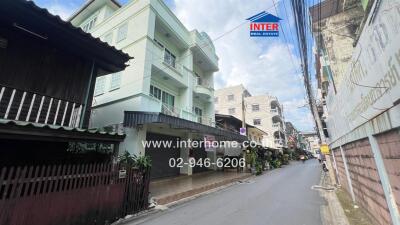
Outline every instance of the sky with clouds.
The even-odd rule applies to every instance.
[[[289,0],[254,0],[250,1],[242,0],[166,0],[165,2],[189,30],[195,29],[207,32],[212,39],[218,38],[214,43],[219,60],[219,70],[215,75],[215,88],[219,88],[243,83],[252,95],[267,94],[276,95],[284,107],[285,119],[292,122],[296,128],[305,131],[310,131],[314,129],[314,123],[310,112],[306,106],[305,91],[301,75],[300,61],[298,54],[294,23]],[[276,15],[282,19],[280,37],[257,38],[249,36],[249,26],[245,19],[261,12],[266,11]],[[39,6],[47,8],[51,13],[60,15],[63,19],[67,18],[83,4],[85,0],[33,0]],[[130,0],[117,0],[123,4]],[[282,26],[286,37],[286,42],[282,31]],[[277,4],[275,9],[273,1]]]

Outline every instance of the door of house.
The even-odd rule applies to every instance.
[[[178,176],[180,173],[180,169],[177,167],[170,167],[169,162],[170,158],[174,158],[176,159],[180,157],[180,149],[176,148],[176,141],[178,137],[160,134],[152,133],[147,133],[146,140],[150,143],[161,143],[159,147],[154,146],[146,147],[145,152],[146,155],[150,156],[152,162],[151,179],[158,178],[169,177],[174,176]],[[169,142],[171,143],[171,147],[166,147],[163,143],[167,143]]]
[[[204,162],[204,158],[205,160],[207,157],[207,153],[203,145],[200,146],[196,148],[193,148],[192,153],[192,158],[193,156],[196,160],[197,163],[201,158],[201,160]],[[208,168],[204,166],[204,163],[203,164],[203,166],[197,165],[194,167],[193,168],[193,173],[196,173],[206,171],[208,170]]]
[[[203,117],[202,109],[197,107],[194,107],[193,110],[196,116],[198,117],[197,120],[198,123],[202,123],[202,115]]]

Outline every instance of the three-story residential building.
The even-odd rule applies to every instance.
[[[285,130],[285,126],[282,106],[275,96],[265,95],[252,96],[246,88],[242,85],[238,85],[220,89],[215,91],[215,108],[217,113],[231,115],[243,120],[243,119],[248,123],[257,127],[266,132],[263,139],[263,144],[267,147],[280,149],[288,146],[287,145]]]
[[[195,30],[189,31],[170,10],[162,0],[146,0],[130,1],[123,6],[112,0],[90,0],[69,19],[72,23],[86,31],[134,57],[130,62],[130,66],[123,72],[113,74],[97,80],[96,85],[91,123],[92,128],[124,123],[127,136],[119,151],[128,151],[134,154],[149,154],[153,159],[152,177],[161,177],[177,175],[180,173],[191,174],[190,168],[169,168],[168,159],[172,157],[195,158],[213,157],[214,153],[206,152],[202,149],[188,153],[187,149],[182,148],[177,151],[166,151],[144,146],[143,140],[152,141],[158,140],[173,141],[179,139],[195,139],[202,140],[206,134],[215,136],[219,138],[227,138],[220,133],[225,131],[215,128],[213,76],[214,72],[218,70],[218,59],[212,41],[206,33]]]

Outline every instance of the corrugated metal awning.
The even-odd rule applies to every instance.
[[[169,124],[172,128],[193,130],[194,131],[201,133],[218,136],[225,140],[228,140],[242,142],[248,139],[247,137],[233,132],[205,125],[191,121],[176,117],[166,115],[162,113],[153,112],[133,111],[125,111],[124,117],[124,121],[123,123],[125,127],[136,127],[137,125],[141,125],[154,123],[158,123]]]
[[[125,139],[125,134],[114,132],[108,132],[102,131],[98,129],[87,129],[73,128],[55,125],[51,125],[36,123],[29,122],[0,119],[0,138],[7,138],[16,139],[14,138],[27,139],[47,140],[56,141],[76,141],[99,142],[107,142],[114,143],[121,142]]]
[[[75,27],[69,22],[63,20],[58,16],[52,14],[46,9],[38,7],[33,1],[19,0],[0,0],[0,20],[3,26],[9,26],[20,27],[20,29],[26,30],[32,34],[34,33],[36,37],[40,37],[50,43],[56,46],[75,53],[90,60],[94,59],[99,67],[108,73],[114,73],[125,69],[127,65],[126,64],[132,57],[122,51],[115,48],[88,33],[84,32],[81,28]]]

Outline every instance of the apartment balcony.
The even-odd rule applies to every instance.
[[[274,116],[281,116],[281,113],[279,109],[277,108],[271,108],[270,111],[273,117]]]
[[[182,87],[187,87],[187,82],[184,78],[183,73],[184,75],[184,70],[182,65],[176,57],[173,57],[167,53],[165,48],[160,47],[157,43],[154,43],[153,53],[151,53],[152,57],[151,61],[153,66],[152,71],[152,76],[156,76],[168,82],[174,83]]]
[[[203,32],[200,34],[197,30],[193,30],[190,34],[191,38],[191,49],[193,52],[193,57],[194,63],[198,64],[204,71],[217,71],[218,69],[218,60],[219,60],[216,54],[215,53],[215,48],[212,42],[212,41],[207,34]]]
[[[83,105],[78,103],[43,95],[36,93],[14,88],[4,86],[0,86],[0,119],[20,121],[28,122],[51,125],[55,125],[67,127],[79,127]]]
[[[272,127],[274,128],[274,131],[279,131],[283,133],[284,132],[282,124],[279,122],[277,123],[273,123]]]
[[[190,111],[177,107],[171,106],[161,102],[159,99],[149,96],[148,96],[146,101],[151,104],[153,109],[166,115],[167,115],[183,119],[198,123],[200,123],[205,125],[214,127],[215,123],[213,117],[205,115],[201,116],[197,115],[194,113]]]
[[[195,77],[194,80],[194,85],[193,92],[194,92],[196,96],[200,97],[200,98],[205,100],[210,101],[214,95],[214,91],[213,87],[209,83],[202,79],[198,77]]]

